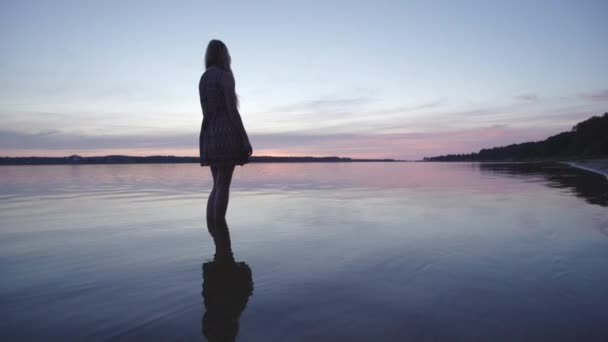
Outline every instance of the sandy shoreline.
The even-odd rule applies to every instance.
[[[565,162],[569,165],[574,167],[601,174],[608,178],[608,159],[596,159],[598,160],[575,161]]]

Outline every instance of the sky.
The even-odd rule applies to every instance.
[[[577,122],[608,111],[608,0],[548,1],[216,1],[12,1],[0,0],[0,156],[131,155],[198,155],[198,137],[202,118],[197,84],[204,70],[203,57],[209,39],[221,39],[231,52],[242,117],[256,155],[327,156],[410,159],[449,153],[468,153],[483,148],[543,139],[572,127]]]

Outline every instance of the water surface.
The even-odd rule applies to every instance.
[[[207,334],[237,335],[240,341],[516,340],[601,341],[608,339],[608,182],[603,176],[555,164],[387,163],[292,163],[288,164],[251,164],[236,170],[228,216],[229,232],[238,269],[219,272],[213,260],[215,246],[205,223],[204,208],[210,185],[209,170],[192,164],[157,165],[14,166],[0,168],[0,339],[5,340],[202,340]],[[215,286],[230,278],[232,287]],[[202,297],[203,281],[208,295]]]

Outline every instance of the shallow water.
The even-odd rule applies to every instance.
[[[252,341],[542,340],[601,341],[608,340],[608,181],[602,176],[560,165],[443,163],[311,163],[307,164],[251,164],[236,170],[228,216],[229,231],[237,265],[228,271],[220,271],[213,259],[215,247],[204,220],[204,207],[210,184],[209,171],[194,164],[156,165],[19,166],[0,168],[0,340],[180,340],[204,340],[206,336]],[[202,297],[203,275],[207,292]]]

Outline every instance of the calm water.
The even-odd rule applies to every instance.
[[[210,184],[209,170],[193,165],[23,166],[0,168],[0,340],[136,340],[204,340],[206,336],[229,338],[238,333],[239,341],[373,341],[496,340],[608,341],[608,183],[605,177],[559,165],[436,163],[399,163],[329,164],[251,164],[237,170],[227,219],[236,263],[227,270],[213,260],[215,246],[205,223],[203,211]]]

